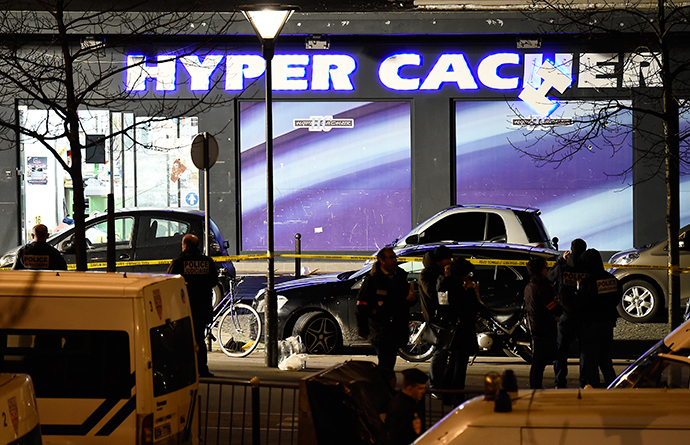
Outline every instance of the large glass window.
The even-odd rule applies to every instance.
[[[129,399],[132,394],[133,380],[131,376],[129,340],[128,333],[121,331],[24,330],[0,330],[0,372],[25,373],[32,377],[37,398],[110,398]]]
[[[192,384],[196,381],[196,359],[191,319],[188,317],[153,328],[150,332],[151,340],[153,368],[154,397],[158,397],[183,388]]]
[[[296,233],[301,233],[302,249],[321,251],[377,250],[408,231],[411,224],[411,166],[410,105],[406,102],[275,102],[274,107],[274,196],[275,250],[293,250]],[[241,104],[240,124],[242,224],[241,238],[243,250],[264,250],[266,246],[266,200],[265,111],[264,102],[246,102]]]
[[[456,140],[457,204],[499,204],[540,208],[544,222],[551,235],[559,237],[562,243],[568,243],[575,238],[584,238],[591,246],[601,250],[619,250],[632,246],[632,189],[630,176],[620,176],[632,166],[632,153],[630,131],[632,113],[622,113],[610,121],[606,131],[589,136],[592,148],[575,154],[559,164],[547,162],[540,166],[515,147],[534,153],[546,153],[559,143],[555,136],[538,125],[517,125],[512,118],[530,116],[530,111],[523,102],[487,101],[456,102]],[[555,119],[574,119],[590,116],[597,112],[598,103],[568,102],[561,104],[551,117]],[[571,125],[556,129],[563,134],[573,130]],[[619,148],[615,155],[607,145],[614,143]]]
[[[99,143],[82,151],[82,172],[85,186],[86,212],[90,214],[106,210],[108,193],[114,192],[116,207],[168,207],[199,208],[198,170],[192,162],[190,148],[192,139],[198,132],[198,121],[196,117],[188,117],[159,120],[127,113],[104,110],[82,110],[79,114],[81,128],[80,137],[83,144]],[[21,134],[22,167],[25,172],[23,184],[24,241],[34,224],[43,223],[52,231],[72,214],[72,181],[51,152],[34,138]],[[24,126],[35,129],[40,134],[60,134],[62,121],[53,114],[43,110],[23,108],[19,112]],[[69,143],[64,138],[48,141],[65,163],[71,163]]]

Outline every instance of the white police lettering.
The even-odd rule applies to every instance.
[[[209,273],[209,261],[184,261],[184,270],[183,275],[201,275]]]
[[[556,102],[546,97],[546,96],[553,87],[562,94],[570,86],[572,79],[567,75],[563,73],[547,60],[542,65],[537,73],[543,80],[540,86],[536,89],[530,85],[526,85],[522,92],[517,96],[522,100],[543,116],[548,116],[558,105]]]
[[[322,131],[327,132],[334,128],[354,128],[354,119],[333,119],[333,116],[310,116],[309,119],[293,119],[293,128],[307,128],[311,131]]]

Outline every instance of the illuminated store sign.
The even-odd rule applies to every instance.
[[[614,53],[558,53],[553,55],[502,52],[486,55],[473,64],[465,53],[443,53],[434,58],[425,58],[419,53],[403,53],[390,56],[379,62],[375,75],[382,87],[394,91],[436,91],[448,87],[463,91],[483,90],[501,92],[511,91],[543,116],[548,116],[558,104],[546,96],[554,90],[561,93],[574,86],[579,89],[628,88],[643,86],[654,87],[661,85],[660,71],[657,59],[653,53],[618,54]],[[157,91],[175,91],[180,81],[179,65],[186,71],[184,79],[192,91],[208,91],[217,73],[223,73],[222,83],[227,91],[239,92],[265,73],[265,61],[261,56],[252,54],[190,56],[158,55],[154,62],[140,55],[128,55],[126,85],[127,91],[146,91],[153,84]],[[356,90],[355,75],[359,64],[354,56],[342,54],[281,54],[273,58],[273,90],[278,91],[311,91],[350,92]],[[363,73],[358,73],[358,79],[363,79]]]

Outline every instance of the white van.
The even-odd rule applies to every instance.
[[[39,418],[34,391],[30,376],[23,374],[2,373],[0,377],[0,445],[38,445],[42,444]]]
[[[198,380],[192,322],[185,282],[180,276],[84,272],[23,271],[0,271],[0,372],[24,372],[33,378],[41,419],[43,442],[47,444],[139,444],[198,444]]]
[[[634,444],[638,445],[675,444],[687,443],[690,436],[690,328],[690,321],[686,321],[631,365],[606,389],[568,389],[522,390],[513,398],[510,412],[495,412],[495,402],[478,397],[462,404],[434,426],[416,441],[414,445],[429,444],[448,444],[459,445],[480,443],[484,445],[550,445],[554,444],[573,445]]]

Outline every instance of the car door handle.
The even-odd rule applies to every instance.
[[[130,259],[130,255],[128,253],[124,253],[119,256],[120,261],[121,260],[128,260]]]

